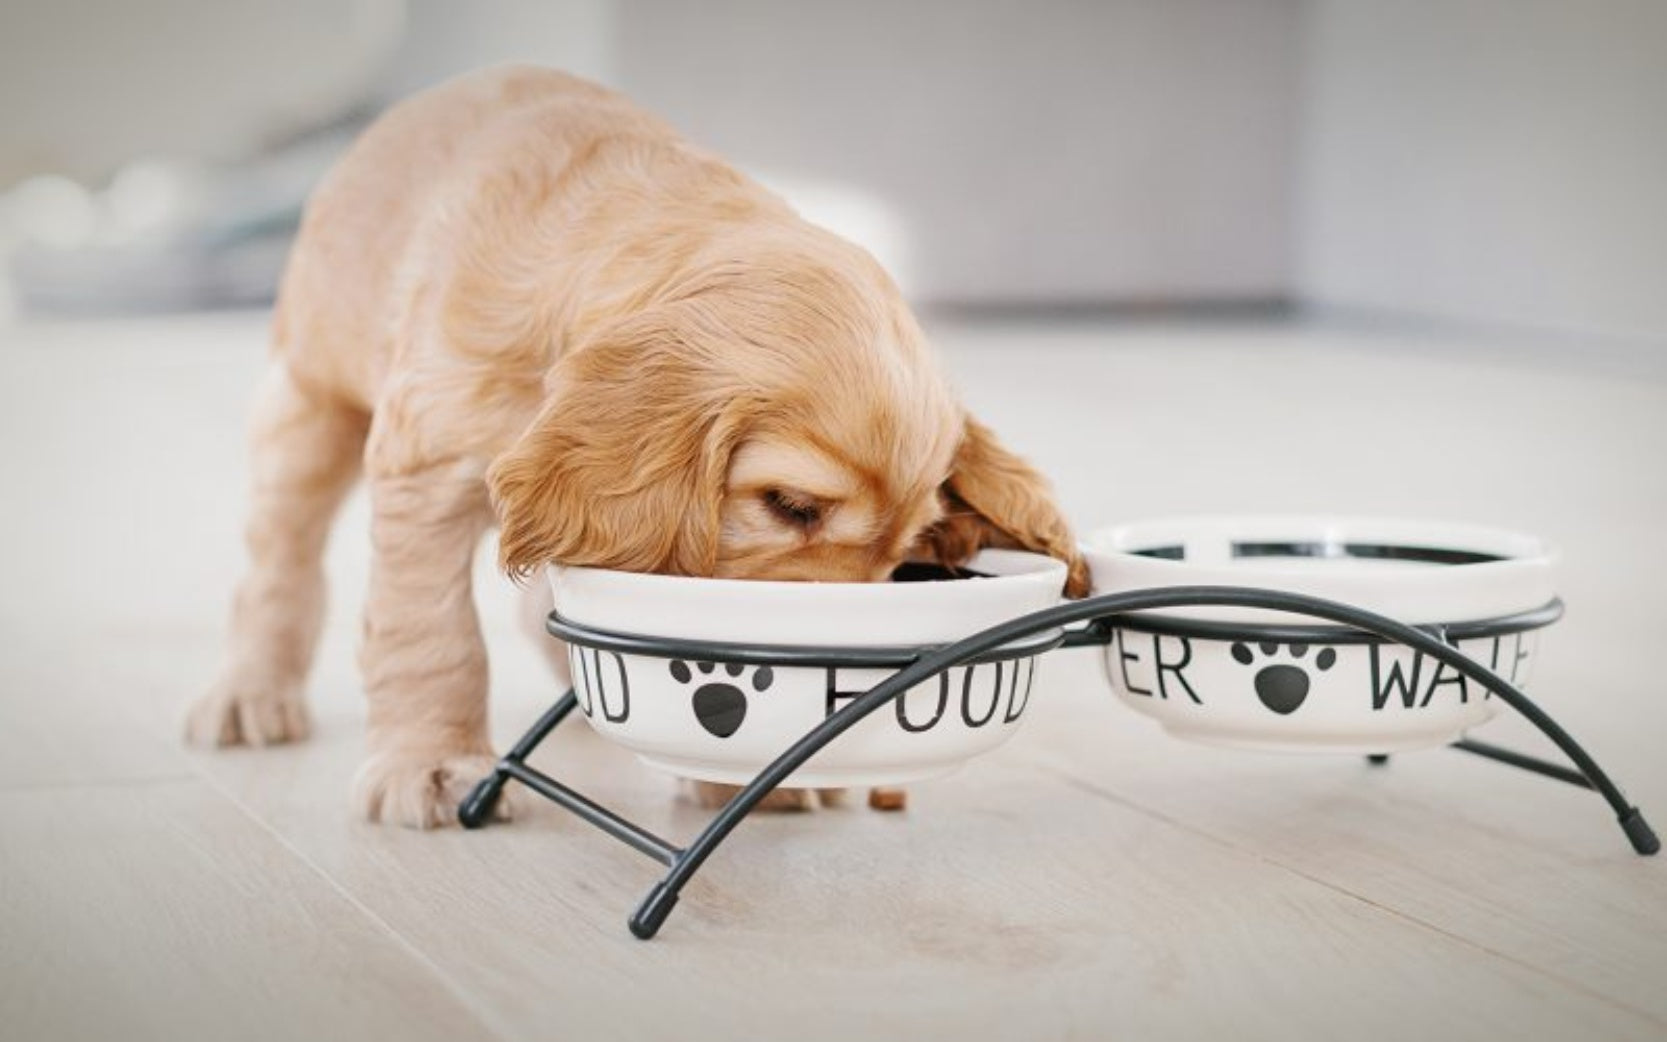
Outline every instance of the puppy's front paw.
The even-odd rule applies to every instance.
[[[803,812],[816,810],[822,804],[816,790],[778,788],[767,794],[758,805],[759,810],[783,812]],[[705,809],[716,809],[725,805],[741,790],[741,786],[693,780],[688,780],[687,792],[696,804]]]
[[[191,744],[206,747],[225,747],[239,745],[262,746],[304,740],[310,732],[310,720],[306,705],[298,691],[277,689],[255,684],[222,681],[193,704],[186,717],[186,739]]]
[[[842,788],[822,788],[818,789],[775,789],[759,802],[758,809],[769,811],[802,812],[844,806],[847,792]],[[725,805],[741,790],[740,786],[699,781],[687,780],[686,789],[691,799],[704,809],[716,809]],[[907,805],[907,792],[899,787],[871,788],[867,803],[872,809],[891,812],[904,810]]]
[[[374,755],[359,770],[354,787],[354,803],[368,821],[425,829],[456,824],[458,806],[475,784],[492,772],[496,761],[490,753],[449,753],[437,751],[395,750]],[[512,816],[509,795],[502,794],[495,805],[494,818],[506,821]]]

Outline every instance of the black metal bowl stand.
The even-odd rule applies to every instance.
[[[506,783],[512,778],[668,868],[627,921],[632,934],[644,940],[655,935],[678,901],[681,890],[728,835],[773,789],[854,724],[924,681],[956,666],[1026,657],[1054,647],[1105,645],[1118,628],[1199,638],[1314,643],[1398,643],[1426,655],[1486,689],[1533,724],[1565,754],[1573,767],[1466,738],[1450,747],[1596,791],[1607,801],[1636,853],[1657,854],[1661,844],[1642,815],[1590,755],[1561,726],[1516,687],[1455,648],[1450,641],[1540,628],[1561,616],[1561,601],[1508,618],[1444,627],[1416,627],[1340,602],[1272,590],[1223,586],[1185,586],[1114,593],[1061,604],[996,625],[951,644],[937,646],[828,648],[687,641],[599,631],[550,615],[548,631],[572,644],[627,654],[753,665],[846,668],[897,668],[895,673],[839,708],[758,772],[684,848],[646,831],[526,763],[527,757],[578,705],[572,689],[556,702],[460,804],[459,819],[467,829],[487,824]],[[1139,613],[1182,607],[1232,607],[1275,610],[1323,620],[1330,626],[1278,626],[1202,621]],[[1386,763],[1387,755],[1372,755],[1371,763]]]

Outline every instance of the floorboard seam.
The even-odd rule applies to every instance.
[[[1257,860],[1419,928],[1454,941],[1478,952],[1518,967],[1555,982],[1571,991],[1641,1018],[1649,1023],[1667,1027],[1667,1019],[1564,976],[1549,968],[1527,961],[1433,922],[1393,907],[1211,832],[1139,803],[1090,781],[1077,777],[1064,768],[1044,763],[1035,763],[1036,768],[1079,790],[1107,800],[1143,816],[1164,823],[1238,854]]]
[[[24,794],[47,791],[73,789],[144,786],[201,779],[199,775],[189,770],[184,770],[179,773],[167,774],[149,774],[141,776],[12,783],[0,783],[0,795],[11,794]]]
[[[223,783],[206,770],[198,769],[195,775],[227,801],[309,870],[390,938],[440,981],[445,988],[491,1037],[502,1042],[511,1042],[521,1036],[499,1021],[460,984],[454,980],[418,946],[390,923],[368,906],[279,831],[240,799]]]

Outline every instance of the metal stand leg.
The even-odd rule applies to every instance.
[[[1580,744],[1521,691],[1454,650],[1448,664],[1465,671],[1473,678],[1485,685],[1550,739],[1578,768],[1577,772],[1530,756],[1472,740],[1463,740],[1453,744],[1459,749],[1596,790],[1610,804],[1624,833],[1637,854],[1649,856],[1660,852],[1660,842],[1638,808],[1630,803],[1620,789]]]
[[[1471,739],[1464,739],[1450,744],[1452,748],[1553,778],[1582,788],[1599,790],[1608,798],[1612,795],[1605,785],[1619,797],[1619,792],[1600,770],[1595,775],[1583,770],[1579,771],[1517,751]],[[1619,823],[1637,853],[1646,856],[1659,853],[1660,841],[1637,807],[1626,804],[1623,800],[1609,799],[1616,809]],[[1557,737],[1546,732],[1555,741]]]
[[[1492,744],[1469,739],[1452,742],[1449,747],[1522,769],[1537,773],[1580,787],[1590,790],[1595,788],[1591,781],[1583,774],[1568,767]]]
[[[641,940],[653,937],[677,903],[679,892],[723,840],[763,799],[814,754],[875,709],[889,702],[919,682],[966,658],[974,657],[986,647],[947,660],[942,652],[922,658],[866,692],[829,717],[793,745],[736,794],[688,846],[678,853],[665,878],[651,889],[628,921],[629,930]]]
[[[565,717],[577,706],[576,692],[571,689],[552,706],[500,761],[492,773],[478,783],[460,805],[458,811],[459,822],[465,828],[476,829],[489,822],[506,783],[513,772],[513,766],[518,767]]]

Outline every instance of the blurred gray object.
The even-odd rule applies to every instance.
[[[144,312],[256,305],[270,301],[306,197],[317,180],[376,112],[396,98],[468,69],[506,60],[529,60],[604,79],[611,4],[603,0],[494,0],[465,4],[442,0],[151,0],[143,5],[117,0],[27,0],[7,5],[0,40],[0,96],[32,99],[0,125],[0,313],[10,293],[25,310],[40,313]]]
[[[29,311],[152,311],[258,303],[269,299],[306,193],[363,118],[403,31],[403,0],[311,0],[282,4],[261,0],[66,0],[8,3],[0,36],[0,96],[30,99],[0,123],[0,253],[16,300]]]
[[[350,140],[363,119],[358,117],[238,165],[144,161],[124,166],[103,191],[89,192],[64,177],[37,177],[17,187],[4,200],[17,239],[10,256],[11,284],[20,304],[29,311],[67,313],[164,311],[258,305],[271,300],[308,191]]]

